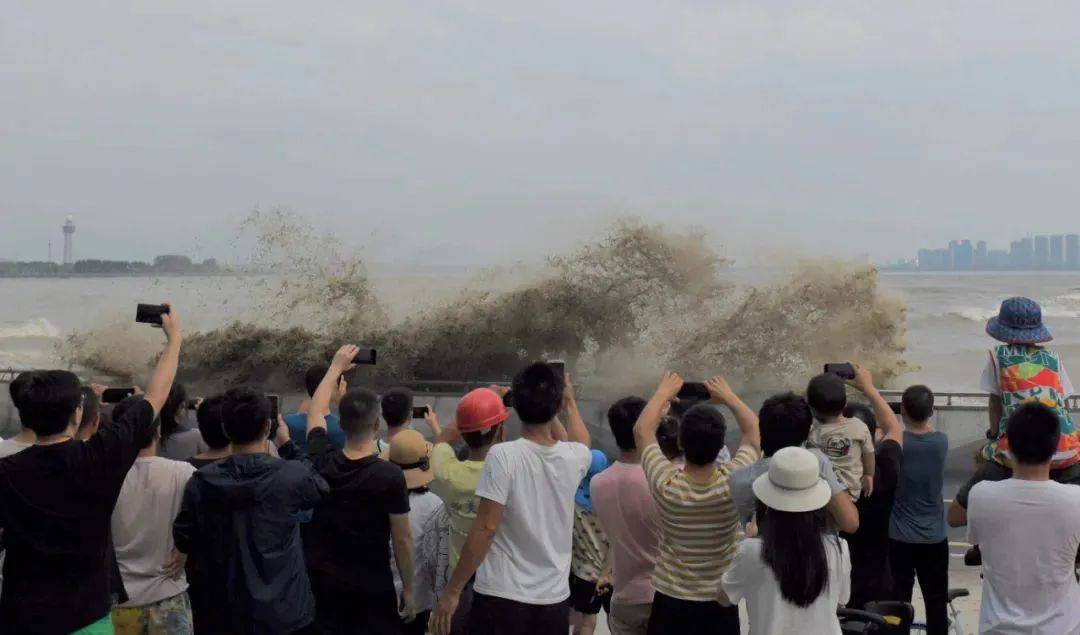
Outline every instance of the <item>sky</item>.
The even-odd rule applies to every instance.
[[[1080,82],[1080,6],[1066,2],[791,2],[446,0],[442,2],[122,0],[10,0],[0,4],[0,259],[45,259],[50,239],[57,259],[64,216],[75,217],[77,258],[147,259],[168,251],[232,261],[242,257],[236,225],[252,208],[288,207],[378,262],[482,265],[525,259],[580,243],[620,215],[705,229],[722,254],[750,264],[789,254],[869,257],[876,262],[914,256],[915,249],[965,237],[1005,247],[1012,236],[1080,230]]]

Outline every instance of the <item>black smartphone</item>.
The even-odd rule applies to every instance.
[[[270,403],[271,407],[271,419],[276,421],[280,413],[280,399],[279,395],[275,394],[267,394],[266,396]]]
[[[361,349],[353,359],[353,363],[359,365],[376,365],[377,354],[376,349]]]
[[[551,360],[547,362],[555,371],[560,377],[563,377],[565,373],[565,362],[562,360]]]
[[[855,377],[855,371],[853,365],[850,363],[832,363],[830,364],[825,364],[824,369],[825,373],[833,374],[845,380],[853,380]]]
[[[270,403],[271,409],[270,416],[271,424],[269,432],[268,439],[272,440],[276,437],[278,429],[280,423],[279,419],[280,411],[280,397],[275,394],[267,394],[266,396]]]
[[[513,398],[512,391],[507,391],[503,396],[503,403],[505,407],[509,408],[513,408]]]
[[[169,305],[137,304],[136,322],[161,326],[162,322],[162,315],[169,313]]]
[[[425,419],[429,411],[429,406],[414,406],[412,410],[412,419]]]
[[[683,386],[678,392],[677,397],[681,400],[693,400],[698,401],[711,399],[711,395],[703,382],[684,382]]]
[[[901,414],[902,404],[901,402],[889,402],[889,406],[893,413],[898,415]]]
[[[111,404],[119,403],[136,392],[134,388],[107,388],[103,393],[101,398],[102,403]]]
[[[200,398],[194,398],[187,400],[186,405],[186,410],[197,410],[201,400]]]

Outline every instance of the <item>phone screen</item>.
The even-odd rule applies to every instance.
[[[119,403],[121,401],[134,394],[134,388],[108,388],[103,393],[101,398],[102,403],[111,404]]]
[[[412,412],[412,417],[415,419],[422,419],[426,418],[429,410],[429,406],[414,406]]]
[[[677,395],[680,400],[709,400],[711,397],[709,392],[704,383],[700,382],[685,382]]]
[[[825,373],[834,374],[845,380],[851,380],[855,378],[855,374],[854,367],[849,363],[833,363],[831,364],[826,364],[824,369]]]

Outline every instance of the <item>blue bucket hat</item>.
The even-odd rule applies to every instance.
[[[601,472],[608,467],[608,459],[601,451],[595,449],[591,450],[592,458],[591,463],[586,476],[583,478],[575,495],[575,500],[577,504],[590,513],[592,512],[590,489],[592,477]]]
[[[1042,321],[1042,313],[1040,305],[1032,299],[1021,297],[1013,297],[1002,302],[998,316],[992,318],[988,321],[986,329],[987,334],[1000,341],[1011,344],[1034,344],[1047,342],[1053,339],[1052,335]]]

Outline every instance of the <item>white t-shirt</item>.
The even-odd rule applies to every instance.
[[[1080,632],[1080,586],[1075,577],[1075,560],[1080,541],[1080,487],[1049,481],[1032,481],[1010,479],[998,482],[982,481],[970,490],[967,513],[969,541],[981,546],[984,578],[982,594],[979,633],[1030,634],[1054,635]]]
[[[13,436],[12,438],[0,441],[0,458],[11,456],[20,452],[32,446],[34,443],[23,443],[18,441],[17,442]]]
[[[155,456],[138,458],[125,478],[112,517],[112,533],[116,556],[129,601],[121,606],[130,607],[142,606],[173,597],[185,591],[188,585],[184,575],[174,580],[163,573],[163,567],[171,559],[174,546],[172,535],[173,522],[179,511],[185,486],[195,470],[191,464]]]
[[[523,438],[493,446],[488,454],[475,495],[505,506],[502,521],[495,535],[491,549],[477,572],[474,588],[477,593],[535,605],[548,605],[563,602],[569,597],[569,579],[572,551],[574,496],[591,463],[591,452],[585,444],[558,442],[552,446],[544,446]]]
[[[990,356],[984,369],[980,381],[980,389],[985,392],[996,395],[1000,395],[1001,391],[999,383],[999,379],[1000,375],[997,366],[996,357]],[[1061,382],[1063,393],[1063,397],[1068,397],[1072,396],[1074,392],[1074,388],[1066,371],[1063,362],[1060,367],[1059,378]]]
[[[722,578],[722,588],[733,603],[746,599],[751,633],[767,635],[801,635],[808,632],[817,635],[842,635],[836,609],[850,599],[850,558],[847,542],[834,536],[823,536],[829,569],[828,585],[811,605],[802,609],[784,599],[774,572],[761,560],[762,542],[759,538],[747,538],[739,544],[732,563]]]
[[[432,492],[428,491],[421,493],[409,493],[409,523],[415,545],[420,545],[424,528],[430,518],[438,513],[444,504],[441,498]],[[428,564],[420,561],[418,548],[414,553],[414,602],[418,612],[432,610],[434,606],[433,581],[427,579],[428,573],[435,568]],[[391,567],[396,591],[400,596],[402,585],[391,540]]]

